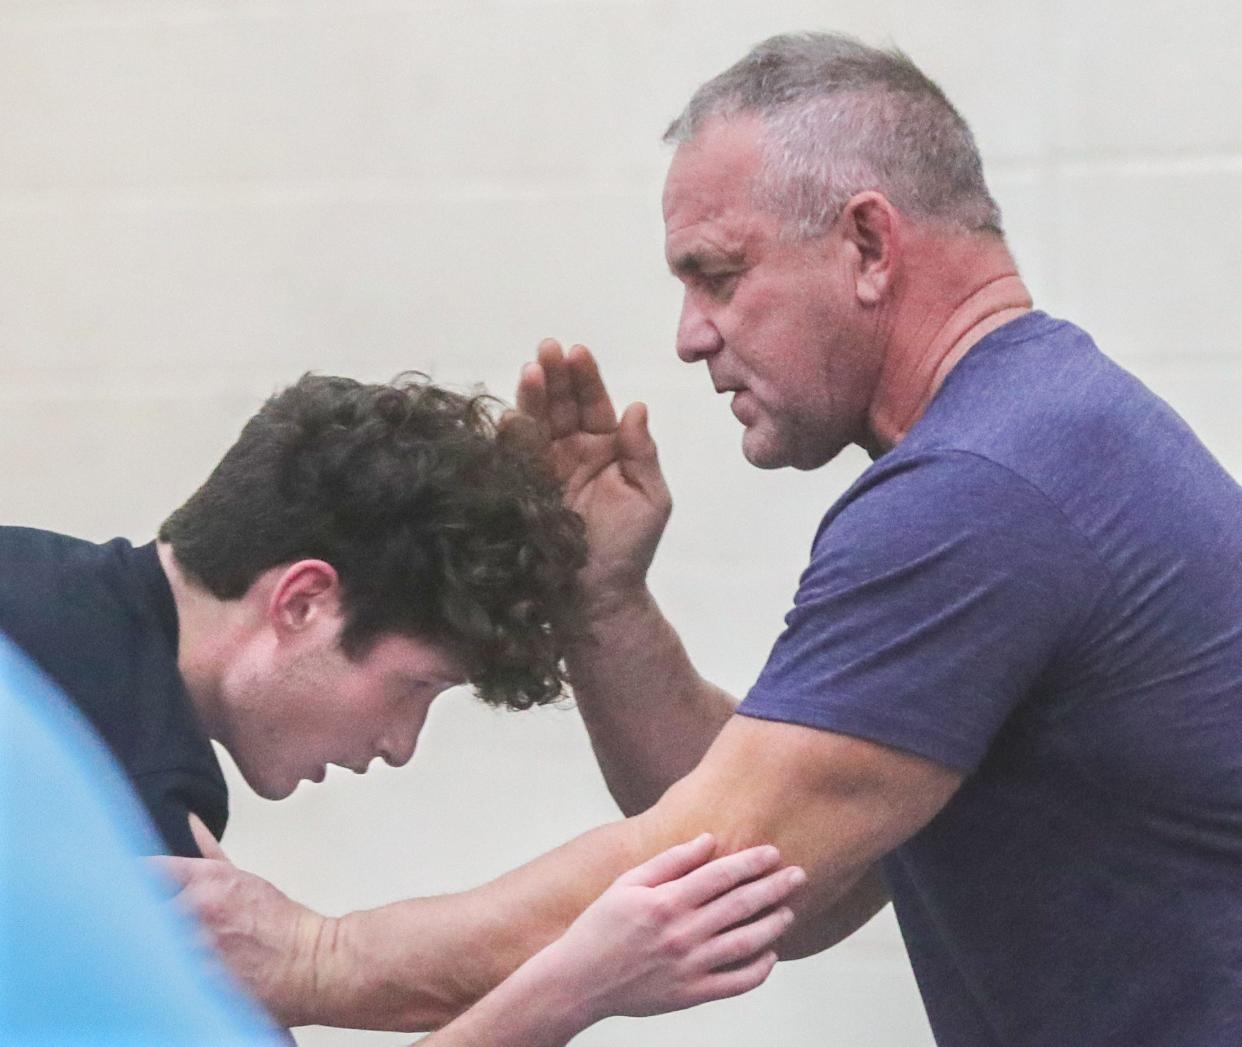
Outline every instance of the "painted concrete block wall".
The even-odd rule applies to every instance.
[[[1042,307],[1078,321],[1182,411],[1234,474],[1242,475],[1242,435],[1235,412],[1242,381],[1242,109],[1242,14],[1236,4],[1092,0],[949,0],[932,8],[906,0],[742,3],[737,0],[353,0],[0,0],[0,515],[101,540],[118,533],[144,540],[201,479],[263,397],[308,368],[380,380],[408,367],[508,394],[520,363],[545,333],[595,346],[619,400],[647,399],[677,507],[652,582],[705,674],[743,693],[777,633],[821,511],[864,465],[856,452],[813,474],[756,472],[740,459],[737,426],[700,371],[678,364],[671,349],[679,296],[662,263],[659,191],[667,154],[658,136],[693,88],[774,31],[831,27],[904,47],[945,87],[975,128],[1016,254]],[[237,780],[229,844],[236,858],[308,903],[332,912],[476,884],[614,815],[573,709],[497,715],[455,692],[441,700],[411,766],[304,788],[279,806],[256,801]],[[582,1036],[588,1046],[854,1043],[914,1047],[932,1043],[893,921],[885,915],[834,953],[783,967],[753,996],[651,1021],[612,1020]],[[306,1046],[405,1042],[409,1037],[314,1029],[298,1033]]]

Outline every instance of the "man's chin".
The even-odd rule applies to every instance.
[[[791,467],[802,471],[818,469],[836,457],[844,447],[819,447],[792,446],[770,432],[766,433],[756,427],[747,427],[742,438],[742,452],[749,464],[761,469],[772,470]]]
[[[770,470],[782,468],[794,463],[779,441],[775,440],[755,427],[747,427],[743,434],[741,447],[743,455],[749,464],[761,469]]]

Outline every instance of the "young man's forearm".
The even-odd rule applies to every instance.
[[[736,700],[697,674],[674,628],[662,614],[649,591],[645,588],[592,613],[588,634],[572,643],[566,654],[575,696],[597,759],[613,797],[626,815],[634,815],[653,805],[670,785],[684,776],[697,764],[734,711]]]
[[[556,938],[619,875],[665,847],[664,841],[647,842],[635,821],[623,821],[597,828],[484,886],[463,893],[398,902],[331,921],[315,958],[314,999],[307,1007],[304,1021],[337,1026],[415,1031],[440,1028],[484,996],[533,955]]]
[[[581,1003],[562,989],[565,980],[549,979],[537,969],[541,956],[536,955],[476,1004],[446,1027],[421,1041],[426,1047],[562,1047],[599,1017],[583,1011]]]

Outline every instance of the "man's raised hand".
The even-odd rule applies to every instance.
[[[618,418],[591,352],[579,344],[564,352],[557,340],[545,339],[538,347],[537,360],[522,367],[517,394],[518,410],[536,421],[548,439],[552,464],[565,489],[565,503],[585,519],[590,549],[588,563],[581,576],[588,614],[606,613],[610,607],[644,588],[647,571],[671,511],[671,499],[659,465],[655,444],[648,430],[646,406],[635,402]]]

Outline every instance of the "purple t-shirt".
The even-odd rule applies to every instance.
[[[1104,356],[1082,330],[1034,311],[997,330],[966,354],[907,438],[870,467],[826,514],[784,631],[741,713],[864,737],[937,761],[967,775],[946,808],[882,864],[939,1047],[1216,1047],[1242,1043],[1242,491],[1171,408]]]

